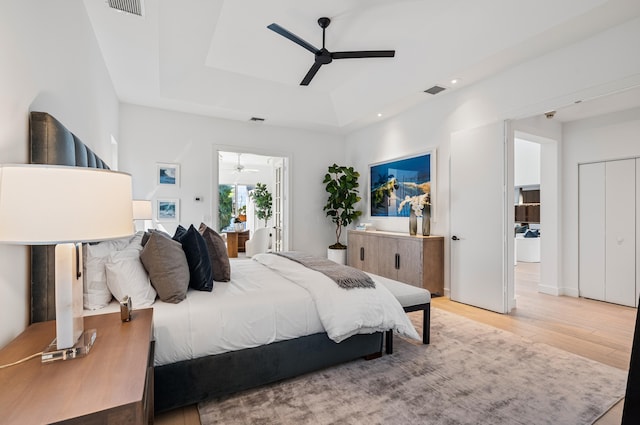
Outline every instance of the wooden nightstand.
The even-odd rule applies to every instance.
[[[81,424],[141,424],[153,422],[153,334],[152,326],[153,309],[134,310],[131,322],[121,322],[119,313],[85,317],[85,329],[95,328],[98,332],[95,344],[87,356],[76,359],[42,364],[39,356],[24,363],[0,370],[0,422],[20,425],[48,423]],[[0,364],[7,364],[44,350],[55,336],[55,321],[32,324],[20,335],[0,351]]]

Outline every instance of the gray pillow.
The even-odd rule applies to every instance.
[[[190,279],[189,269],[186,257],[181,244],[164,235],[160,232],[152,232],[140,255],[140,259],[148,273],[151,282],[161,300],[170,303],[178,303],[185,299]]]
[[[213,276],[214,281],[220,281],[225,282],[230,280],[231,274],[231,269],[227,249],[223,238],[216,232],[205,224],[202,222],[199,228],[199,232],[204,238],[210,258]]]

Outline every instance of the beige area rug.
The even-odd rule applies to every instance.
[[[370,361],[359,360],[224,398],[205,402],[198,405],[202,424],[433,424],[527,424],[552,424],[556,425],[591,424],[624,396],[627,372],[539,343],[534,343],[511,333],[433,308],[431,344],[427,346],[395,337],[394,354]]]

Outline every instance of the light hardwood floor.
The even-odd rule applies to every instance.
[[[536,292],[540,274],[540,263],[519,263],[516,267],[516,309],[508,315],[503,315],[451,301],[445,297],[433,298],[432,308],[445,310],[505,330],[532,340],[544,343],[623,370],[628,370],[636,313],[636,309],[587,299],[547,295]],[[199,415],[195,406],[190,406],[156,416],[156,423],[162,425],[200,425]],[[620,423],[622,412],[622,402],[620,402],[597,422],[598,425],[611,425]],[[410,313],[413,323],[421,324],[421,312]]]

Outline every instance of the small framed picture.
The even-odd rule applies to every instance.
[[[175,222],[179,221],[179,199],[156,199],[156,221]]]
[[[157,163],[157,183],[160,185],[169,185],[180,186],[180,164],[162,163]]]

